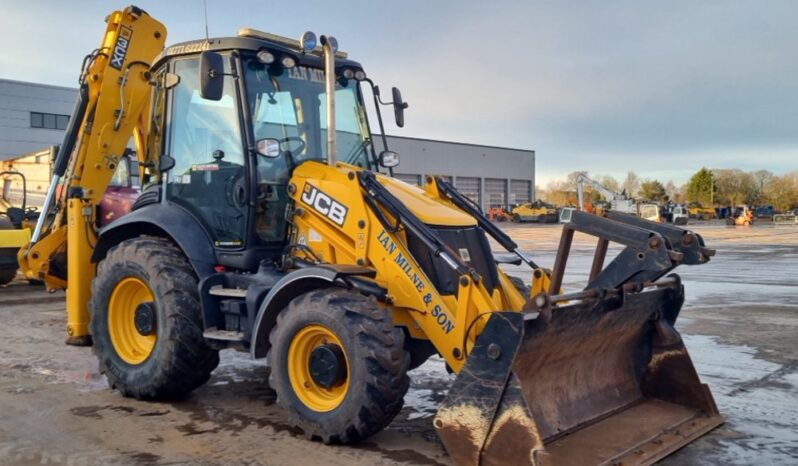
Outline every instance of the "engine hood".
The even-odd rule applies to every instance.
[[[378,174],[377,179],[390,193],[398,199],[426,225],[460,227],[474,226],[477,224],[474,218],[453,207],[430,196],[423,190],[416,186],[405,183],[396,179]]]

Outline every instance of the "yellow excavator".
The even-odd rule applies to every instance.
[[[67,344],[92,346],[110,386],[128,397],[159,400],[187,393],[206,382],[219,361],[218,350],[232,347],[266,360],[271,369],[269,381],[290,423],[324,443],[355,443],[385,428],[400,410],[409,384],[407,372],[437,354],[457,376],[432,423],[456,464],[643,464],[662,458],[724,422],[706,385],[701,383],[674,323],[685,297],[674,266],[706,263],[713,253],[696,233],[614,212],[605,218],[577,211],[565,228],[552,270],[540,267],[443,177],[427,177],[421,189],[390,177],[399,156],[373,139],[365,105],[369,92],[384,136],[380,104],[392,106],[397,126],[403,126],[406,104],[395,87],[387,104],[361,65],[339,50],[335,38],[306,33],[297,41],[247,28],[234,37],[203,39],[164,47],[167,28],[140,9],[130,6],[107,17],[107,29],[101,45],[84,60],[79,96],[55,164],[55,176],[30,242],[17,257],[26,276],[42,280],[49,289],[67,289]],[[145,188],[130,214],[99,230],[95,208],[132,135]],[[587,283],[572,292],[562,291],[566,263],[575,231],[597,237],[596,253]],[[529,266],[531,286],[501,270],[507,263]],[[604,266],[610,241],[623,245],[622,251]],[[488,237],[508,251],[493,254]]]

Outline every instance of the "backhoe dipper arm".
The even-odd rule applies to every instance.
[[[67,288],[68,342],[87,340],[88,313],[86,307],[95,270],[90,258],[97,235],[96,208],[103,196],[131,138],[135,133],[139,159],[144,160],[143,146],[148,129],[143,122],[150,105],[151,89],[150,63],[163,48],[166,37],[166,28],[138,7],[131,6],[112,13],[106,18],[107,27],[100,47],[86,57],[80,79],[79,95],[60,150],[56,158],[52,180],[48,190],[42,212],[29,245],[21,249],[18,258],[23,272],[30,278],[43,280],[49,290]]]

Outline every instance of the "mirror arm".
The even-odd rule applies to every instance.
[[[210,69],[212,70],[209,70],[208,74],[210,78],[215,78],[225,76],[230,76],[237,80],[238,76],[236,73],[228,73],[216,72],[218,71],[214,69]]]
[[[381,102],[380,99],[379,88],[373,82],[369,77],[363,80],[368,82],[371,87],[377,115],[378,123],[379,127],[384,150],[387,151],[388,149],[387,137],[386,136],[382,117],[380,109],[378,104],[389,105]],[[392,175],[392,168],[391,173]]]

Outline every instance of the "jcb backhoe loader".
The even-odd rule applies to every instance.
[[[458,376],[433,423],[456,464],[558,464],[651,463],[722,423],[709,391],[700,381],[674,324],[685,295],[677,275],[667,275],[677,264],[703,264],[712,254],[697,234],[614,212],[605,218],[575,211],[565,228],[553,271],[543,270],[470,201],[440,177],[427,177],[423,190],[386,176],[399,158],[387,149],[377,153],[365,109],[365,91],[370,91],[376,108],[382,97],[359,63],[348,59],[332,37],[305,33],[300,42],[245,28],[235,37],[192,41],[162,49],[167,29],[138,8],[111,13],[103,43],[85,62],[76,108],[56,163],[56,175],[69,186],[62,198],[49,197],[40,222],[19,258],[27,274],[43,279],[49,287],[67,289],[68,344],[91,344],[110,386],[127,396],[150,399],[176,396],[202,386],[218,363],[218,350],[232,347],[268,361],[271,385],[292,424],[325,443],[355,443],[383,429],[400,410],[409,384],[407,371],[437,353]],[[130,214],[98,231],[95,205],[133,133],[146,187]],[[597,254],[585,289],[570,293],[560,292],[571,240],[576,230],[598,237]],[[507,275],[498,265],[509,262],[530,266],[531,287]],[[402,126],[405,102],[394,87],[392,103],[398,126]],[[610,240],[626,248],[604,268],[605,253]],[[493,255],[487,236],[508,250],[509,255]]]

